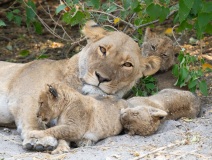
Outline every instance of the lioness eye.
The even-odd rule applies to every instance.
[[[100,50],[103,54],[105,57],[106,53],[106,49],[104,47],[100,46]]]
[[[155,51],[156,49],[157,48],[153,45],[151,45],[151,49]]]
[[[128,67],[133,67],[132,63],[128,62],[126,62],[121,66]]]

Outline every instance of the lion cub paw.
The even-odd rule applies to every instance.
[[[95,142],[89,139],[82,139],[78,142],[77,143],[78,148],[79,147],[92,146],[96,143]]]
[[[63,143],[65,144],[58,145],[56,149],[51,152],[51,154],[57,154],[68,153],[70,150],[70,148],[67,144]]]
[[[33,150],[41,152],[46,150],[50,150],[51,152],[55,147],[56,149],[56,147],[58,143],[57,144],[57,139],[53,138],[55,137],[50,136],[46,136],[42,134],[42,131],[30,131],[28,134],[27,138],[24,139],[23,144],[23,148],[29,150]]]

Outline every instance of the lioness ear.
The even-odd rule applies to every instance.
[[[57,90],[50,85],[47,84],[48,88],[49,86],[49,91],[54,98],[57,98],[58,97],[58,93]]]
[[[93,42],[94,42],[104,37],[107,33],[107,31],[102,28],[96,23],[94,21],[90,20],[91,21],[86,22],[85,26],[83,27],[82,32],[86,37],[87,38]]]
[[[167,112],[164,111],[160,109],[156,108],[152,108],[154,107],[150,108],[149,107],[149,111],[148,109],[150,115],[155,118],[162,119],[167,116]]]
[[[141,70],[140,70],[141,72],[141,76],[148,76],[153,74],[157,72],[160,68],[161,62],[161,58],[157,56],[151,56],[147,57],[142,57],[141,62],[141,68],[140,66]]]
[[[156,33],[155,33],[150,29],[152,28],[147,27],[145,33],[144,38],[144,42],[148,41],[149,39],[154,38],[157,36]]]

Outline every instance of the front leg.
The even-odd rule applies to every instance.
[[[57,154],[68,153],[70,150],[70,145],[69,147],[70,142],[65,140],[60,139],[58,142],[58,145],[56,149],[51,152],[51,154]]]
[[[34,139],[37,139],[35,146],[40,146],[39,147],[39,149],[41,148],[45,150],[48,146],[47,145],[51,144],[50,146],[54,148],[55,148],[57,144],[55,141],[57,139],[64,139],[70,141],[76,141],[82,138],[83,134],[81,130],[80,130],[78,126],[74,127],[74,126],[63,125],[60,125],[44,130],[31,131],[30,133],[30,137]],[[36,147],[35,148],[35,150],[37,150]],[[42,150],[38,150],[41,151],[43,151]],[[44,147],[41,147],[42,146]]]

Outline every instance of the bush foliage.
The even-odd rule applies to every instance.
[[[189,30],[194,29],[198,39],[202,39],[205,33],[212,34],[212,2],[205,0],[162,0],[119,0],[121,1],[109,0],[100,1],[98,0],[89,0],[85,1],[75,0],[62,0],[51,17],[56,16],[60,17],[63,23],[73,26],[82,24],[89,19],[93,19],[100,24],[108,24],[125,32],[127,28],[131,28],[134,38],[138,43],[142,43],[142,39],[141,37],[143,32],[142,28],[151,25],[153,25],[157,22],[162,22],[170,18],[173,20],[173,26],[178,24],[178,31]],[[197,61],[197,59],[187,54],[180,53],[179,58],[180,63],[174,66],[173,73],[178,79],[175,85],[182,87],[183,86],[187,86],[191,91],[195,91],[198,87],[204,95],[207,95],[207,86],[205,81],[200,79],[203,74],[202,69],[193,69],[192,65],[198,63],[201,67],[202,62]],[[6,8],[6,18],[20,26],[21,24],[25,23],[28,27],[33,26],[37,33],[41,34],[43,25],[42,20],[37,14],[35,1],[31,0],[16,0],[15,2],[23,6],[25,12],[25,16],[23,16],[21,11],[17,8],[13,7]],[[155,85],[155,80],[151,77],[147,77],[140,80],[144,85],[139,87],[144,91],[137,88],[133,89],[134,94],[144,96],[155,93],[157,89]],[[1,18],[0,21],[0,27],[3,27],[7,25]],[[125,27],[116,27],[120,25]]]

